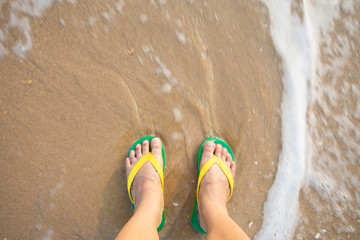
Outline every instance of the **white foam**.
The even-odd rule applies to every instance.
[[[149,20],[147,15],[145,14],[141,14],[140,17],[141,22],[144,23],[148,22],[148,20]]]
[[[165,4],[166,4],[166,0],[158,0],[158,1],[160,5],[161,6]]]
[[[7,54],[7,50],[6,49],[3,45],[2,42],[5,41],[5,36],[2,30],[0,28],[0,58],[3,56]]]
[[[359,140],[360,132],[359,123],[356,119],[357,103],[360,95],[356,86],[349,79],[353,78],[352,74],[347,68],[346,64],[354,58],[357,53],[353,51],[354,45],[358,44],[359,24],[356,18],[355,1],[344,0],[344,1],[323,2],[321,7],[313,11],[314,16],[320,14],[328,16],[326,28],[322,28],[320,43],[322,47],[323,57],[328,61],[319,63],[319,76],[313,80],[313,94],[312,105],[317,105],[318,113],[323,113],[309,123],[309,130],[315,142],[325,142],[325,147],[316,144],[312,149],[313,159],[312,168],[309,174],[310,186],[317,191],[327,205],[331,206],[334,213],[324,213],[324,222],[326,225],[326,215],[333,215],[338,218],[337,231],[342,232],[350,226],[349,218],[360,209],[360,199],[356,197],[359,195],[360,176],[353,171],[359,166]],[[335,20],[337,24],[343,24],[343,32],[339,31],[335,33],[330,29],[335,28]],[[326,14],[321,13],[326,9]],[[348,79],[343,77],[348,75]],[[351,104],[355,102],[355,107]],[[341,10],[342,15],[340,20]]]
[[[207,56],[205,52],[202,50],[201,51],[201,56],[203,60],[206,60]]]
[[[357,197],[359,193],[354,191],[360,185],[360,179],[358,175],[353,175],[349,169],[350,164],[357,164],[357,156],[360,152],[356,139],[360,132],[357,126],[351,118],[356,118],[358,108],[351,110],[351,105],[342,107],[340,114],[333,111],[339,109],[340,103],[352,102],[345,97],[349,95],[356,96],[357,86],[347,83],[338,77],[343,75],[343,69],[354,45],[350,38],[340,33],[333,34],[334,24],[340,17],[340,6],[345,13],[350,14],[354,13],[354,1],[334,1],[321,0],[313,1],[302,1],[300,5],[304,14],[301,19],[292,10],[291,1],[281,0],[263,0],[268,9],[271,23],[271,35],[276,49],[282,60],[283,80],[284,90],[282,108],[282,151],[280,155],[278,169],[275,181],[268,194],[268,199],[264,207],[264,215],[263,224],[255,239],[291,239],[299,221],[299,190],[308,184],[320,194],[322,201],[327,201],[332,204],[335,216],[339,218],[339,225],[338,232],[347,232],[352,233],[351,225],[347,225],[344,215],[350,212],[357,212],[359,208],[352,205],[356,200],[358,205],[360,201]],[[359,23],[350,16],[346,16],[343,21],[349,35],[355,36],[359,31],[356,27]],[[307,104],[315,105],[322,110],[321,112],[307,111]],[[332,129],[328,129],[328,120],[332,122]],[[321,211],[321,205],[317,204],[315,208]],[[323,57],[328,60],[324,63],[320,62]],[[323,141],[327,141],[327,149],[323,145]],[[321,79],[324,75],[327,79],[325,82]],[[318,130],[319,125],[325,127]],[[309,118],[305,117],[308,112]],[[321,45],[321,56],[319,49]]]
[[[182,116],[181,112],[178,108],[174,108],[173,111],[174,118],[175,122],[180,122],[182,120]]]
[[[60,18],[59,20],[62,25],[65,26],[65,22],[63,18]]]
[[[51,240],[53,235],[53,232],[50,228],[49,230],[47,230],[45,234],[41,239],[42,240]]]
[[[112,15],[109,14],[111,13],[105,12],[102,13],[103,18],[105,18],[107,20],[111,20],[112,16]]]
[[[307,87],[308,81],[313,74],[314,60],[317,49],[316,42],[312,41],[313,33],[307,24],[309,20],[306,11],[306,5],[304,11],[304,22],[302,22],[297,15],[292,13],[292,9],[291,2],[286,0],[268,1],[263,1],[267,6],[271,23],[271,35],[276,49],[282,60],[282,68],[284,73],[283,80],[284,89],[282,103],[282,149],[279,159],[278,169],[274,183],[269,192],[267,201],[264,206],[264,216],[262,226],[255,239],[291,239],[295,231],[299,218],[299,204],[298,199],[300,190],[304,180],[306,165],[306,121],[307,101],[308,91]]]
[[[167,12],[166,10],[165,15],[166,20],[170,20],[171,19],[170,15],[168,11]]]
[[[119,0],[116,4],[116,7],[117,11],[121,13],[123,9],[125,4],[123,0]]]
[[[16,28],[22,32],[24,34],[25,38],[25,43],[22,42],[22,40],[16,42],[16,43],[12,48],[13,52],[19,57],[21,58],[25,58],[26,52],[30,50],[32,47],[32,43],[30,34],[31,28],[27,17],[20,17],[16,14],[13,11],[10,15],[10,21],[8,25],[9,28]]]
[[[354,35],[356,32],[360,27],[359,21],[358,21],[354,19],[345,19],[344,22],[345,29],[352,35]]]
[[[359,120],[360,120],[360,103],[358,103],[357,106],[357,108],[354,114],[354,117]]]
[[[159,68],[156,69],[156,71],[158,74],[162,74],[168,79],[170,79],[172,75],[170,70],[165,66],[157,56],[156,58],[155,58],[158,64],[159,64]]]
[[[0,43],[0,58],[8,54],[7,49],[3,46],[1,42]]]
[[[153,47],[150,45],[144,45],[143,44],[142,49],[145,54],[149,54],[150,52],[154,51]]]
[[[0,41],[4,41],[5,39],[5,37],[3,32],[0,28]]]
[[[182,28],[182,23],[181,19],[177,19],[176,22],[177,26],[180,28]]]
[[[169,68],[162,62],[158,56],[155,56],[155,60],[159,65],[160,66],[156,69],[156,73],[159,74],[161,74],[165,76],[173,86],[177,85],[177,80],[172,74]]]
[[[162,91],[163,93],[167,93],[171,92],[172,88],[173,87],[169,84],[167,83],[162,86]]]
[[[178,140],[182,138],[182,134],[178,132],[173,132],[172,134],[172,138],[174,141]]]
[[[354,12],[354,5],[355,1],[347,0],[343,1],[342,0],[341,6],[342,10],[346,13],[349,14]]]
[[[41,224],[35,224],[34,227],[37,231],[40,231],[41,229]]]
[[[179,41],[183,44],[187,43],[186,42],[186,39],[184,34],[182,32],[176,31],[175,31]]]
[[[97,21],[95,17],[89,17],[89,21],[88,21],[90,26],[93,27],[96,22]]]
[[[50,196],[51,198],[55,197],[56,194],[58,190],[60,190],[63,186],[64,183],[62,181],[58,183],[57,183],[55,187],[50,190]]]
[[[171,90],[171,86],[176,86],[178,82],[177,78],[173,75],[170,69],[163,63],[159,57],[153,54],[154,50],[152,46],[150,45],[143,45],[142,48],[143,52],[147,55],[148,55],[151,61],[155,61],[159,66],[156,69],[156,73],[160,75],[162,75],[168,80],[171,85],[170,87],[166,84],[162,87],[163,92],[167,92]]]
[[[137,56],[140,64],[143,65],[144,64],[142,58],[139,56]]]
[[[2,34],[2,41],[0,38],[0,58],[8,54],[8,49],[4,46],[6,46],[7,35],[12,29],[16,29],[22,34],[21,39],[16,42],[10,49],[20,58],[25,58],[27,53],[32,47],[32,42],[30,33],[31,31],[31,27],[29,23],[29,17],[41,17],[43,13],[47,10],[51,8],[54,3],[58,2],[62,3],[62,0],[16,0],[9,3],[10,7],[6,9],[7,13],[5,16],[8,16],[8,20],[0,14],[0,20],[5,23],[0,30]],[[6,1],[2,0],[0,3],[0,10],[1,10]],[[67,0],[68,3],[74,4],[77,2],[74,0]]]
[[[102,14],[103,18],[109,21],[112,20],[115,15],[115,11],[112,9],[111,9],[107,12],[103,12]]]
[[[11,7],[14,12],[25,14],[34,17],[39,17],[42,15],[44,11],[48,10],[57,0],[18,0],[11,3]]]

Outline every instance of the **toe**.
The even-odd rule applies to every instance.
[[[222,148],[223,147],[219,144],[217,144],[216,147],[215,151],[215,155],[220,158],[221,158]]]
[[[149,142],[150,141],[147,140],[143,141],[142,146],[142,154],[145,155],[149,153]]]
[[[151,151],[152,153],[158,161],[162,164],[162,144],[160,139],[158,138],[153,138],[151,142],[151,146],[152,150]]]
[[[211,158],[213,156],[215,149],[215,145],[213,141],[210,141],[206,142],[206,143],[203,148],[203,158],[207,158],[207,160]]]
[[[227,152],[225,162],[229,168],[230,168],[232,161],[233,163],[231,155],[228,153]]]
[[[205,143],[203,147],[203,152],[200,165],[200,170],[204,165],[214,154],[215,148],[216,146],[214,142],[213,141],[209,141]]]
[[[223,148],[222,151],[221,155],[221,159],[224,161],[226,161],[227,155],[228,152],[226,148]]]
[[[129,156],[127,159],[126,157],[125,165],[126,169],[132,168],[131,167],[131,162]]]
[[[232,159],[230,155],[231,154],[228,154],[227,159],[230,163],[230,166],[229,166],[231,174],[232,174],[233,178],[235,177],[236,167],[236,165],[234,161],[232,161]]]
[[[142,157],[142,148],[140,144],[137,144],[136,147],[135,151],[136,153],[136,158],[139,159]]]
[[[215,146],[214,142],[213,141],[210,141],[206,142],[206,143],[203,148],[203,154],[210,154],[210,156],[212,156],[214,152]]]
[[[133,150],[131,150],[129,154],[129,158],[131,162],[130,161],[131,164],[134,163],[135,159],[136,161],[135,151]]]
[[[131,161],[129,157],[127,158],[126,158],[125,162],[126,174],[128,178],[129,173],[131,169],[131,165],[132,167],[131,162]]]
[[[232,158],[230,153],[227,153],[226,156],[226,161],[233,162]]]

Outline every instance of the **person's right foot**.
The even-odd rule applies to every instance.
[[[199,213],[199,219],[201,227],[206,231],[209,224],[210,214],[215,211],[211,211],[215,208],[217,213],[227,214],[227,210],[226,206],[230,193],[230,186],[227,178],[223,172],[217,164],[214,164],[205,175],[202,180],[200,184],[198,201]],[[204,166],[207,161],[215,155],[221,159],[229,169],[234,179],[236,166],[226,148],[224,148],[219,144],[215,145],[214,141],[210,141],[205,144],[203,149],[203,153],[200,164],[200,169]]]

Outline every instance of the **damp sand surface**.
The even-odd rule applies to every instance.
[[[0,60],[1,92],[1,141],[1,237],[10,239],[23,238],[40,239],[47,236],[52,239],[112,239],[131,216],[132,212],[126,189],[124,161],[129,148],[135,140],[146,135],[156,135],[162,139],[166,153],[165,186],[165,201],[166,225],[160,235],[164,239],[201,239],[202,235],[195,232],[189,223],[196,190],[196,158],[198,149],[203,140],[210,136],[217,136],[228,142],[234,151],[238,168],[234,195],[229,205],[230,215],[253,237],[261,225],[263,203],[274,178],[280,146],[280,107],[282,88],[278,61],[260,4],[241,3],[235,4],[226,3],[182,2],[161,4],[148,1],[125,2],[121,9],[116,8],[118,2],[110,1],[105,4],[99,1],[90,4],[86,1],[77,1],[76,5],[55,3],[38,18],[30,18],[32,48],[23,59],[10,51]],[[8,46],[26,37],[13,30]]]

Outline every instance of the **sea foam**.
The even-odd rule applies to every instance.
[[[276,1],[263,1],[268,8],[271,25],[271,34],[276,50],[282,59],[283,81],[284,90],[282,104],[282,150],[279,161],[278,169],[275,181],[268,194],[268,198],[264,208],[264,213],[263,224],[260,231],[255,238],[260,239],[291,239],[296,228],[299,216],[299,201],[298,203],[299,192],[304,180],[306,165],[306,158],[305,154],[306,142],[306,121],[307,99],[308,92],[307,88],[307,84],[312,72],[313,57],[312,52],[313,48],[308,29],[305,23],[301,22],[300,18],[291,11],[291,2],[286,0],[278,0]]]
[[[300,213],[299,210],[299,192],[304,184],[309,164],[308,143],[309,136],[307,130],[307,106],[312,94],[308,86],[311,85],[311,80],[315,77],[318,64],[319,40],[319,30],[326,25],[334,17],[326,12],[326,6],[323,6],[325,10],[319,12],[316,19],[314,19],[313,10],[316,8],[311,1],[303,1],[301,6],[296,6],[295,1],[279,0],[264,1],[268,9],[271,26],[271,34],[275,48],[282,60],[283,82],[284,89],[282,103],[282,149],[279,159],[279,163],[275,181],[268,194],[268,199],[264,206],[264,213],[263,224],[255,239],[291,239],[297,227]],[[297,7],[302,8],[303,17],[301,17],[292,10]]]
[[[264,213],[263,224],[255,239],[292,239],[298,224],[300,215],[299,206],[299,191],[309,186],[317,192],[325,203],[330,202],[336,217],[344,224],[344,208],[355,216],[358,211],[359,198],[354,202],[352,191],[360,182],[359,176],[351,174],[349,166],[355,166],[358,153],[358,144],[355,140],[360,131],[352,118],[356,118],[357,114],[349,114],[350,104],[346,105],[336,113],[333,109],[339,109],[340,103],[349,102],[344,95],[356,100],[358,86],[342,80],[343,68],[354,44],[345,34],[333,34],[335,23],[340,17],[340,9],[347,14],[343,18],[343,23],[349,35],[354,35],[358,30],[351,27],[359,24],[354,18],[346,17],[354,12],[354,1],[329,1],[323,0],[313,1],[305,0],[301,2],[282,0],[262,0],[268,9],[271,26],[271,34],[275,48],[282,60],[283,80],[284,89],[282,107],[282,151],[280,155],[278,169],[275,181],[268,194],[268,199],[264,206]],[[352,229],[350,224],[338,227],[337,232],[352,232],[340,229]],[[333,121],[332,129],[328,129],[327,121]],[[323,141],[327,141],[329,148],[323,149]],[[320,60],[325,56],[327,60],[327,65]],[[321,114],[314,112],[314,108],[321,109]],[[319,128],[319,123],[323,124],[327,128]],[[337,88],[342,84],[341,93]],[[302,16],[298,16],[298,12],[302,12]],[[346,143],[340,148],[340,143]],[[299,11],[293,11],[296,7]],[[360,194],[356,191],[355,196]],[[354,139],[351,134],[355,135]]]
[[[53,4],[57,2],[62,3],[62,0],[17,0],[11,2],[9,8],[7,8],[9,18],[5,20],[5,17],[0,15],[0,20],[5,23],[0,30],[0,58],[8,54],[8,49],[6,48],[6,44],[7,36],[12,29],[15,29],[22,33],[22,39],[17,41],[10,49],[20,58],[25,58],[28,51],[32,49],[31,31],[31,27],[29,21],[29,17],[41,17],[46,10],[50,9]],[[0,1],[0,14],[4,5],[5,1]],[[75,4],[77,2],[74,0],[67,0],[66,2],[71,4]]]

